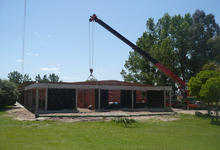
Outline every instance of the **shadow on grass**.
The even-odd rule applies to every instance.
[[[220,126],[220,116],[214,116],[207,114],[203,114],[200,112],[196,112],[195,115],[196,117],[210,119],[210,124]]]
[[[220,120],[216,121],[215,119],[215,121],[213,120],[212,119],[210,123],[213,125],[215,125],[220,126]]]
[[[208,114],[204,114],[200,112],[195,112],[195,116],[197,117],[204,118],[210,118],[211,120],[211,116]]]
[[[19,108],[15,106],[17,105],[11,105],[13,106],[8,106],[1,108],[0,107],[0,112],[4,112],[12,109],[17,109]]]

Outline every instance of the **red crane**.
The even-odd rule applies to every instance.
[[[146,59],[152,63],[153,63],[156,68],[157,68],[180,85],[179,88],[180,89],[182,93],[184,98],[186,98],[187,94],[186,85],[185,81],[184,81],[179,77],[167,68],[162,64],[158,62],[155,58],[151,57],[150,54],[144,51],[127,39],[119,33],[104,22],[101,19],[97,18],[96,14],[94,14],[90,17],[89,21],[92,22],[96,22],[100,25],[106,29],[121,40],[128,45],[135,51],[139,53],[141,55]]]

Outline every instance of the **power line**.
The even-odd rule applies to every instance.
[[[23,34],[22,49],[22,58],[21,69],[21,73],[24,74],[24,60],[25,46],[25,40],[26,26],[26,0],[24,0],[24,17],[23,30]]]

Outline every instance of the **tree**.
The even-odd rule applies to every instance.
[[[179,15],[177,15],[173,17],[172,18],[170,26],[170,34],[173,46],[176,52],[177,61],[178,65],[178,71],[180,72],[179,75],[183,78],[184,82],[185,80],[189,80],[190,76],[190,70],[189,72],[190,64],[190,58],[188,57],[190,54],[190,35],[189,37],[191,27],[192,25],[192,18],[190,14],[188,13],[183,17],[182,17]]]
[[[14,72],[10,72],[8,75],[8,78],[10,82],[14,82],[17,86],[18,85],[24,82],[32,81],[32,79],[28,76],[30,75],[26,74],[23,75],[17,71],[12,71]]]
[[[48,75],[44,75],[42,79],[42,82],[50,82],[47,76]]]
[[[220,78],[220,72],[208,70],[203,70],[205,71],[201,71],[195,76],[197,77],[191,77],[188,84],[188,90],[190,91],[190,95],[195,96],[206,103],[208,103],[208,113],[210,116],[210,108],[209,104],[213,102],[213,100],[216,100],[211,97],[215,95],[208,95],[211,94],[215,94],[216,91],[208,91],[213,89],[212,88],[216,86],[212,84],[215,83],[212,79],[219,78]],[[216,83],[218,83],[217,81]],[[219,86],[218,84],[217,86]],[[212,81],[209,81],[210,80]]]
[[[190,39],[191,45],[191,51],[190,55],[191,59],[190,63],[192,74],[190,75],[194,75],[200,71],[203,65],[212,60],[216,57],[214,53],[213,54],[213,49],[208,43],[209,40],[216,37],[219,33],[220,32],[218,24],[215,21],[214,15],[210,14],[206,15],[204,11],[200,10],[196,10],[192,17],[193,18],[193,22],[190,33],[191,41]]]
[[[15,83],[7,81],[8,80],[1,80],[0,78],[0,108],[5,108],[3,107],[9,106],[15,104],[15,103],[18,99],[19,93],[16,85],[15,84]]]
[[[193,96],[197,96],[198,98],[200,90],[202,86],[202,81],[197,77],[191,77],[191,79],[189,81],[188,86],[189,94]]]
[[[42,82],[59,82],[60,80],[59,81],[59,76],[53,73],[48,75],[50,76],[48,77],[45,73],[45,76],[44,74],[42,78],[40,75],[39,73],[35,78],[35,81]]]
[[[98,81],[95,77],[91,76],[85,81],[88,82]]]
[[[184,79],[189,78],[187,73],[189,69],[188,63],[189,64],[187,56],[189,50],[188,37],[190,26],[192,22],[191,15],[187,14],[182,18],[180,15],[172,17],[167,14],[165,14],[162,18],[161,17],[155,25],[153,18],[148,19],[146,24],[147,30],[136,42],[138,47],[147,52],[167,67],[176,74],[180,76]],[[175,88],[175,83],[163,73],[153,66],[152,63],[147,60],[141,56],[136,52],[130,52],[129,57],[124,66],[126,70],[122,69],[121,74],[125,81],[139,82],[144,83],[158,85],[171,85]]]
[[[193,15],[187,14],[183,16],[179,15],[171,16],[168,14],[166,14],[155,23],[153,18],[148,18],[146,25],[147,29],[140,38],[136,41],[137,46],[155,58],[161,63],[163,64],[178,76],[182,78],[184,81],[188,81],[192,75],[195,76],[202,68],[202,66],[210,61],[214,58],[214,51],[216,54],[216,50],[214,50],[218,42],[214,42],[209,39],[213,39],[219,40],[215,37],[219,34],[219,27],[215,20],[213,15],[211,14],[206,15],[203,11],[197,10]],[[171,85],[175,88],[175,83],[163,73],[156,68],[146,59],[142,56],[136,52],[130,52],[128,60],[126,60],[124,67],[126,68],[121,70],[121,75],[125,81],[145,83],[157,85]]]
[[[207,43],[211,50],[210,49],[211,53],[210,55],[211,57],[216,63],[220,64],[220,35],[217,36],[213,38],[209,39]]]
[[[189,92],[190,90],[190,95],[199,97],[199,94],[202,87],[206,82],[208,79],[220,76],[220,72],[214,71],[206,70],[204,71],[200,71],[195,77],[191,77],[191,79],[189,80],[188,87]]]
[[[32,81],[31,77],[27,74],[24,74],[22,81],[23,82],[27,82]]]
[[[205,84],[203,84],[199,94],[203,101],[208,102],[206,103],[211,103],[215,102],[216,106],[216,119],[218,122],[218,104],[220,100],[220,75],[217,77],[208,79]],[[209,114],[210,116],[210,113]]]
[[[216,71],[220,71],[220,65],[214,62],[210,62],[206,64],[202,67],[202,70],[209,70]]]
[[[217,77],[208,79],[205,84],[203,84],[201,89],[199,93],[200,97],[204,99],[207,102],[215,102],[217,106],[218,104],[218,103],[220,100],[220,76]]]
[[[42,81],[40,74],[39,74],[35,77],[35,81],[40,82]]]
[[[50,74],[49,73],[49,78],[50,82],[59,82],[59,76],[54,74],[54,73]]]
[[[8,75],[8,78],[10,82],[14,82],[16,84],[21,84],[23,81],[23,75],[17,71],[12,71],[14,72],[10,72]]]

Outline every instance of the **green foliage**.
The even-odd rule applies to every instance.
[[[29,77],[29,75],[28,74],[24,74],[23,77],[23,81],[21,82],[28,82],[33,80]]]
[[[191,77],[190,81],[189,79],[188,88],[190,92],[190,95],[195,96],[197,96],[198,98],[201,89],[204,84],[205,84],[207,80],[211,78],[220,76],[220,72],[207,70],[205,70],[200,72],[195,76],[197,77]]]
[[[39,81],[38,82],[42,81],[40,74],[39,74],[35,77],[35,81]]]
[[[49,82],[49,80],[47,76],[48,75],[43,75],[42,81],[38,81],[41,82]]]
[[[14,72],[10,72],[8,75],[8,77],[9,81],[15,83],[17,85],[21,84],[21,83],[29,81],[33,81],[32,80],[29,76],[30,75],[26,74],[23,75],[17,71],[12,71]]]
[[[18,100],[19,93],[16,85],[15,84],[15,83],[7,81],[8,80],[1,80],[0,78],[0,108],[5,108],[3,107],[9,106],[15,104],[16,100]]]
[[[14,72],[11,72],[8,74],[8,78],[10,82],[13,82],[17,84],[21,84],[22,82],[23,75],[17,71],[12,71]]]
[[[213,53],[213,49],[212,45],[209,45],[208,42],[211,39],[215,38],[219,33],[219,26],[215,21],[214,15],[210,14],[205,14],[205,12],[201,10],[197,10],[192,16],[193,22],[192,26],[190,30],[191,41],[190,39],[191,50],[190,54],[191,58],[191,65],[192,75],[194,75],[200,71],[203,65],[210,61],[211,59],[211,61],[215,60],[216,55],[217,54]]]
[[[190,93],[189,94],[193,96],[199,96],[199,94],[202,84],[202,82],[199,78],[195,77],[191,77],[191,78],[188,83],[188,89]]]
[[[123,125],[125,128],[134,127],[135,123],[137,123],[136,120],[132,119],[124,118],[114,118],[116,119],[112,119],[112,123],[113,122],[117,124]]]
[[[211,78],[207,80],[205,84],[203,84],[201,89],[199,93],[200,97],[201,97],[207,102],[215,102],[217,105],[220,100],[220,76],[217,77]]]
[[[53,73],[51,75],[50,73],[48,77],[45,73],[45,76],[44,74],[42,78],[40,75],[39,73],[35,78],[35,81],[42,82],[60,82],[59,77],[59,76]]]
[[[155,23],[153,18],[148,18],[146,25],[147,29],[140,38],[136,41],[137,46],[151,55],[177,75],[181,77],[183,80],[188,81],[192,75],[196,74],[201,70],[203,65],[215,58],[215,56],[219,51],[219,46],[218,42],[219,38],[215,38],[219,33],[219,27],[215,20],[213,15],[211,14],[206,15],[203,11],[198,10],[191,16],[190,14],[170,16],[169,14],[166,14]],[[172,85],[174,88],[175,86],[174,82],[163,73],[154,68],[152,64],[146,59],[142,56],[136,52],[130,52],[128,60],[126,60],[124,67],[126,68],[121,71],[121,74],[125,81],[136,82],[158,85]]]
[[[197,77],[201,80],[202,84],[205,84],[208,79],[213,77],[217,77],[220,76],[220,72],[215,71],[205,70],[206,71],[201,71],[195,76]]]
[[[99,81],[94,77],[92,76],[90,77],[85,81],[88,82]]]
[[[220,71],[220,65],[215,62],[210,62],[206,64],[202,67],[202,70],[209,70],[216,71]],[[219,47],[219,49],[220,49],[220,48]]]
[[[212,57],[212,59],[218,63],[219,65],[220,63],[220,35],[217,35],[219,36],[209,39],[207,43],[208,45],[209,46],[210,46]],[[219,69],[220,71],[220,68],[218,68]]]
[[[49,74],[49,78],[50,82],[59,82],[59,76],[53,73],[51,74]]]

